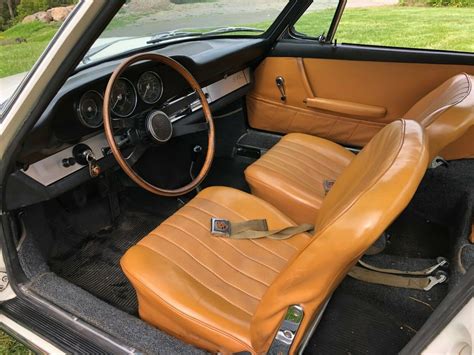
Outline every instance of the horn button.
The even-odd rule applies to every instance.
[[[173,132],[173,127],[168,115],[161,111],[156,110],[149,113],[146,120],[146,124],[147,130],[150,135],[156,142],[160,143],[164,143],[170,140],[172,136]]]

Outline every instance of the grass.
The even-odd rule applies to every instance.
[[[442,8],[398,7],[384,8],[358,9],[347,9],[342,18],[336,36],[339,42],[400,47],[448,50],[474,52],[474,41],[472,35],[474,31],[474,8]],[[313,14],[308,14],[301,19],[303,25],[309,25],[314,21]]]
[[[146,13],[132,13],[124,12],[120,11],[112,20],[107,27],[105,31],[111,30],[117,28],[125,27],[130,24],[134,23],[141,18],[146,16]]]
[[[38,22],[34,22],[26,24],[18,24],[7,30],[0,33],[0,77],[4,77],[29,70],[33,65],[45,48],[58,29],[58,25],[52,24],[46,24]],[[14,42],[18,38],[26,39],[27,42],[19,43]]]
[[[337,30],[336,37],[338,43],[348,43],[413,48],[448,50],[474,52],[474,41],[472,37],[474,30],[474,8],[463,8],[445,7],[439,8],[391,6],[383,7],[361,8],[352,8],[346,9]],[[303,15],[295,25],[295,29],[301,33],[316,37],[327,31],[331,22],[334,10],[322,10]],[[268,22],[250,25],[259,28],[266,28],[271,24]]]
[[[474,42],[472,38],[474,31],[474,8],[455,8],[451,7],[437,8],[394,6],[392,7],[354,8],[346,10],[338,29],[336,36],[339,43],[350,43],[400,47],[434,49],[474,52]],[[29,70],[46,46],[48,42],[57,30],[58,25],[44,24],[37,22],[26,24],[19,24],[0,34],[0,78]],[[306,14],[298,22],[295,27],[299,32],[315,36],[327,31],[334,11],[324,10]],[[139,15],[130,13],[122,15],[113,20],[108,29],[126,26],[135,21],[144,14]],[[263,22],[249,26],[266,29],[270,23]],[[15,43],[14,40],[19,37],[27,39],[27,43]]]
[[[22,343],[16,340],[2,330],[0,330],[0,354],[23,355],[33,355],[34,353]]]

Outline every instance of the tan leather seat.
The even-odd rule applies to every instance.
[[[451,78],[417,102],[404,116],[405,119],[412,119],[417,121],[424,127],[429,140],[430,152],[430,158],[432,159],[438,155],[447,146],[463,136],[470,128],[474,128],[474,101],[473,76],[463,73]],[[465,151],[472,151],[472,148]],[[474,141],[469,143],[474,145]]]
[[[341,146],[328,140],[304,134],[294,133],[285,136],[271,149],[253,164],[245,170],[246,179],[250,186],[253,194],[271,203],[298,223],[312,223],[316,217],[326,193],[323,184],[324,180],[335,180],[349,164],[355,155]]]
[[[245,171],[246,179],[250,186],[252,193],[273,204],[298,223],[310,223],[317,215],[325,196],[323,185],[323,180],[336,180],[340,174],[355,156],[342,147],[327,140],[304,134],[298,134],[292,133],[287,135],[278,143]],[[464,135],[474,124],[474,90],[472,90],[472,76],[465,74],[459,74],[448,80],[423,98],[406,113],[405,118],[418,121],[425,129],[429,139],[430,153],[430,160],[438,155],[444,148]]]
[[[292,221],[270,204],[254,196],[230,188],[216,187],[206,189],[127,252],[121,260],[123,270],[137,291],[140,317],[147,322],[193,344],[211,351],[266,353],[289,305],[297,304],[303,307],[305,315],[291,352],[294,352],[318,311],[351,267],[381,233],[406,206],[417,188],[428,164],[428,152],[422,129],[416,122],[400,120],[385,127],[344,170],[324,200],[315,223],[316,235],[301,234],[286,240],[234,240],[212,236],[209,231],[210,218],[214,216],[237,221],[266,217],[271,229],[293,225]]]

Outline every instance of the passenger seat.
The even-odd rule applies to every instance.
[[[297,223],[308,223],[314,220],[327,193],[333,183],[354,158],[354,154],[341,146],[328,140],[305,134],[297,133],[291,133],[282,138],[275,146],[253,164],[246,169],[245,176],[253,194],[265,200],[278,208]],[[463,136],[469,128],[474,127],[474,93],[472,89],[472,76],[463,73],[455,76],[445,82],[420,100],[405,114],[404,118],[411,119],[419,122],[425,129],[429,140],[430,154],[430,159],[436,157],[442,149]]]

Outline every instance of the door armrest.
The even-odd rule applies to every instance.
[[[312,108],[319,109],[332,112],[354,116],[366,117],[375,118],[382,118],[386,115],[387,111],[384,107],[362,104],[332,99],[316,98],[307,98],[305,101],[307,107]]]

